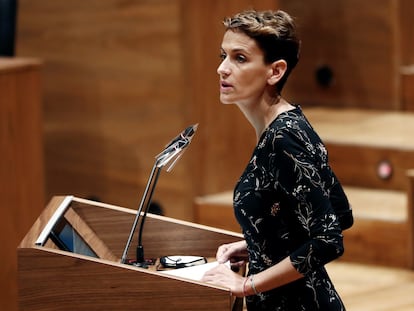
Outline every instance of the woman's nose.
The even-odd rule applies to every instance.
[[[229,69],[227,65],[226,59],[224,59],[220,64],[217,69],[217,73],[221,76],[224,75],[228,75],[230,73]]]

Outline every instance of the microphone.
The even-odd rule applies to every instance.
[[[191,125],[184,130],[180,134],[167,144],[165,149],[161,153],[156,156],[156,163],[157,167],[162,167],[166,165],[170,160],[175,159],[169,167],[168,166],[167,172],[171,171],[172,168],[181,156],[183,151],[190,143],[198,127],[198,122],[197,124]]]
[[[194,124],[196,125],[191,125],[189,126],[176,137],[168,143],[165,147],[168,148],[172,147],[174,145],[180,145],[185,144],[189,139],[190,141],[192,137],[197,129],[198,125],[199,124]]]
[[[141,217],[140,226],[138,236],[138,243],[136,251],[136,262],[130,261],[128,263],[141,267],[147,267],[147,264],[145,260],[142,242],[142,237],[143,229],[146,217],[160,172],[164,166],[174,159],[174,160],[167,170],[168,173],[180,157],[185,149],[190,143],[199,125],[195,124],[188,127],[166,145],[164,150],[154,158],[156,159],[145,188],[132,228],[121,259],[121,263],[127,263],[127,259],[126,257],[136,228]]]

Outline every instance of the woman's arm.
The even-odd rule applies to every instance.
[[[244,289],[246,294],[249,295],[257,294],[263,292],[282,286],[297,280],[304,276],[296,270],[291,261],[289,257],[287,257],[277,264],[257,274],[249,276],[249,279],[246,284]]]
[[[293,266],[288,257],[277,264],[253,276],[243,277],[229,269],[224,263],[230,261],[231,265],[239,267],[245,264],[248,258],[246,242],[244,240],[236,242],[222,245],[218,248],[216,258],[221,265],[205,273],[203,281],[212,283],[230,288],[232,294],[239,297],[243,297],[247,295],[252,295],[260,292],[269,290],[289,283],[303,277]]]
[[[277,264],[257,274],[246,277],[243,277],[233,271],[226,266],[222,264],[209,271],[207,271],[202,280],[202,281],[219,285],[229,288],[233,296],[241,297],[253,295],[276,288],[294,281],[303,277],[293,266],[289,257],[288,257]]]

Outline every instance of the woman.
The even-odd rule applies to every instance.
[[[220,99],[223,104],[236,104],[254,128],[257,136],[257,145],[247,166],[234,190],[234,207],[236,217],[242,228],[245,240],[220,246],[216,255],[220,264],[230,261],[233,266],[240,266],[249,261],[248,277],[243,277],[222,264],[206,273],[203,280],[230,288],[233,295],[246,298],[247,310],[346,310],[325,269],[325,264],[341,256],[344,250],[342,231],[353,224],[352,212],[342,188],[328,164],[327,153],[323,144],[303,114],[301,108],[290,103],[281,96],[282,89],[291,71],[297,63],[300,45],[292,18],[284,11],[245,11],[223,21],[226,29],[221,46],[221,62],[217,71],[220,77]]]

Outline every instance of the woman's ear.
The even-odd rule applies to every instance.
[[[271,85],[276,85],[277,82],[281,80],[285,73],[287,69],[287,63],[285,60],[281,59],[276,61],[271,64],[271,71],[270,75],[268,79],[268,83]]]

